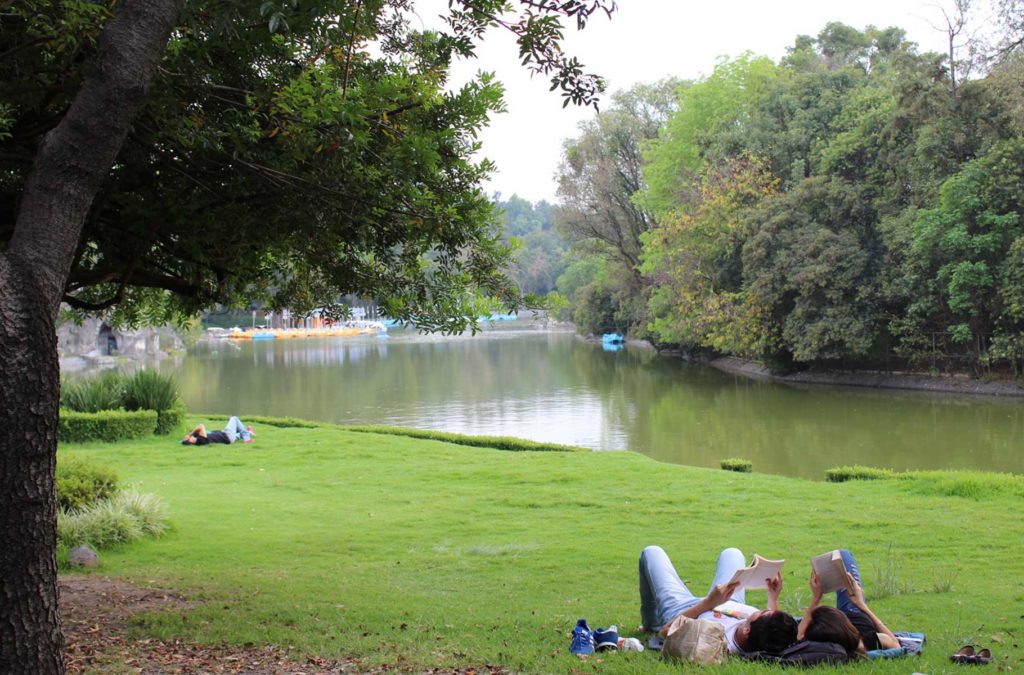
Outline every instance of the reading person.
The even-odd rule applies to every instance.
[[[240,437],[244,443],[250,443],[255,435],[251,426],[245,426],[237,416],[232,416],[222,431],[207,431],[205,424],[200,424],[183,438],[182,444],[189,445],[206,445],[212,443],[232,444]]]
[[[870,609],[865,601],[859,569],[851,552],[845,548],[839,550],[848,580],[848,588],[841,588],[836,591],[836,607],[821,606],[823,587],[817,573],[813,572],[809,581],[812,597],[799,628],[799,638],[823,642],[832,642],[842,645],[850,655],[862,654],[869,650],[897,648],[901,645],[892,632]]]
[[[680,578],[664,550],[657,546],[649,546],[642,551],[639,561],[639,577],[642,623],[647,630],[660,632],[680,614],[690,618],[711,620],[723,624],[729,652],[763,652],[779,653],[796,640],[797,624],[793,617],[778,609],[778,599],[783,583],[781,573],[766,581],[768,597],[766,611],[745,604],[745,591],[738,582],[730,583],[736,571],[745,568],[745,559],[741,551],[735,548],[727,548],[719,554],[714,579],[707,595],[701,598],[694,595]]]

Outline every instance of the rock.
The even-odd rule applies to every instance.
[[[99,557],[97,553],[93,551],[90,547],[83,545],[72,549],[69,555],[69,561],[71,565],[90,567],[99,567]]]

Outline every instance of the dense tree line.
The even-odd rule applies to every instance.
[[[533,203],[514,194],[507,200],[502,200],[498,193],[494,197],[495,205],[501,214],[499,220],[504,232],[504,241],[513,248],[512,261],[507,271],[510,277],[522,293],[545,296],[555,289],[557,280],[566,266],[566,239],[554,228],[555,216],[555,206],[545,200]]]
[[[672,110],[656,133],[633,131],[630,138],[642,148],[642,183],[627,192],[631,204],[649,216],[639,235],[638,263],[605,251],[600,264],[619,264],[640,275],[640,287],[627,292],[644,310],[632,313],[628,328],[661,344],[761,359],[778,370],[816,366],[878,367],[910,364],[985,370],[995,365],[1019,371],[1024,350],[1024,64],[1012,39],[1003,41],[997,58],[968,69],[957,54],[920,53],[898,28],[859,30],[833,22],[815,37],[799,36],[780,62],[748,54],[720,62],[708,77],[676,87]],[[574,297],[573,311],[594,324],[614,323],[616,300],[632,282],[630,275],[614,275],[599,297]],[[600,121],[567,146],[562,183],[580,175],[572,160],[591,130],[605,143],[619,142],[615,132],[599,130]],[[592,223],[592,215],[571,199],[566,206],[575,218]],[[1007,22],[1019,19],[1019,3],[1006,2],[1003,15]],[[617,232],[632,239],[633,229],[615,221]],[[580,255],[569,269],[595,263]]]

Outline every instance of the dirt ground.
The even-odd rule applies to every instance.
[[[60,577],[59,604],[66,645],[65,658],[67,672],[74,674],[108,673],[274,675],[311,675],[349,673],[421,672],[433,675],[497,675],[507,672],[500,668],[489,666],[413,671],[403,665],[366,668],[359,659],[334,660],[299,656],[289,649],[276,646],[244,647],[225,645],[202,645],[183,642],[127,637],[130,618],[142,611],[181,611],[195,605],[187,599],[166,590],[133,586],[121,581],[91,576]]]

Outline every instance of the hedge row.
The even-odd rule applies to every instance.
[[[829,482],[845,482],[853,480],[882,480],[894,478],[899,475],[892,470],[865,466],[856,465],[852,466],[836,467],[826,471],[826,480]]]
[[[167,409],[157,411],[157,421],[155,433],[159,435],[168,435],[179,430],[183,427],[187,411],[185,404],[182,400],[178,399],[174,406]]]
[[[589,449],[573,446],[535,441],[512,437],[462,435],[449,432],[382,426],[344,426],[345,430],[364,433],[386,434],[404,436],[422,439],[443,441],[454,444],[512,451],[538,451],[571,452],[590,451]]]
[[[110,410],[93,413],[86,413],[62,409],[59,414],[58,425],[58,441],[68,443],[79,443],[95,441],[111,442],[148,436],[155,432],[158,422],[158,413],[153,410],[126,411],[122,410]]]
[[[373,433],[404,436],[429,440],[437,440],[462,445],[512,451],[540,451],[571,452],[590,451],[585,448],[560,444],[539,442],[511,437],[462,435],[456,433],[376,425],[341,425],[314,422],[290,417],[286,418],[250,416],[246,416],[244,422],[286,428],[323,428],[365,433]]]

